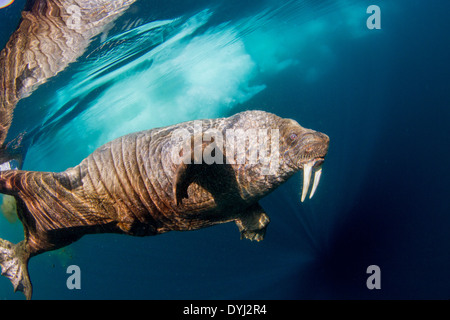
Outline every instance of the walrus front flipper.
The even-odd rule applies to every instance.
[[[246,239],[259,241],[263,240],[265,235],[266,229],[270,221],[269,217],[267,215],[264,211],[262,207],[257,203],[247,209],[245,213],[238,219],[236,219],[236,223],[241,233],[241,239],[247,238]]]
[[[174,201],[177,206],[182,203],[183,198],[189,198],[188,193],[189,186],[194,183],[211,193],[216,203],[222,202],[227,198],[227,203],[232,203],[232,198],[240,194],[234,171],[230,164],[226,163],[226,155],[219,143],[219,145],[211,138],[211,142],[207,141],[202,141],[202,135],[192,137],[192,141],[191,152],[182,157],[175,174],[175,178],[173,182],[173,191]],[[198,138],[201,143],[194,145]]]
[[[32,286],[29,278],[28,269],[28,261],[30,257],[30,254],[25,242],[23,241],[17,244],[13,244],[7,240],[0,239],[0,258],[1,274],[9,279],[14,287],[14,292],[19,291],[23,292],[25,296],[28,300],[31,299],[32,291]]]

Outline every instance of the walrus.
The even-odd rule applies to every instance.
[[[5,47],[0,53],[0,164],[12,159],[21,160],[20,152],[16,151],[18,147],[7,150],[8,146],[4,144],[6,138],[13,119],[13,114],[15,107],[20,100],[28,96],[39,86],[62,71],[83,54],[93,38],[108,28],[112,22],[120,16],[135,0],[27,0],[19,26],[11,36]]]
[[[302,202],[308,194],[312,172],[315,171],[310,197],[314,194],[319,182],[323,162],[328,150],[329,138],[325,134],[301,127],[296,121],[279,117],[274,114],[262,111],[245,111],[226,118],[191,121],[175,125],[129,134],[101,146],[78,165],[60,173],[11,170],[0,172],[0,193],[14,196],[17,201],[18,215],[24,227],[24,240],[16,244],[0,239],[0,263],[3,275],[10,279],[16,291],[22,291],[27,299],[31,298],[32,288],[27,269],[28,259],[44,252],[67,246],[87,234],[102,233],[116,233],[137,236],[148,236],[161,234],[170,231],[189,231],[235,220],[242,238],[259,241],[263,239],[270,219],[258,202],[299,170],[304,171]]]

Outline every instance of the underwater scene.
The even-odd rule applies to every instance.
[[[28,268],[33,300],[97,299],[238,300],[381,299],[450,299],[450,173],[448,161],[450,154],[450,44],[448,36],[450,2],[443,0],[424,1],[396,0],[134,0],[17,0],[0,2],[1,79],[0,84],[0,192],[0,261],[3,275],[0,279],[0,300],[21,300],[28,297],[26,266],[13,259],[26,232],[31,254]],[[133,133],[170,126],[194,120],[223,118],[250,123],[241,112],[259,110],[293,121],[285,138],[302,142],[303,128],[313,129],[324,145],[310,141],[306,146],[315,156],[297,167],[293,173],[255,203],[260,217],[270,217],[254,238],[246,236],[247,225],[236,211],[237,221],[213,220],[207,228],[178,228],[138,231],[126,225],[118,226],[127,232],[101,232],[94,226],[77,238],[76,214],[70,219],[70,241],[53,230],[41,238],[38,225],[53,226],[58,221],[32,221],[27,214],[45,206],[38,201],[62,197],[50,178],[63,186],[75,183],[70,177],[63,181],[57,173],[41,177],[41,185],[27,175],[19,176],[17,170],[58,173],[75,167],[105,144]],[[200,171],[186,169],[187,173],[175,171],[176,178],[197,174],[192,180],[174,185],[175,202],[187,203],[189,183],[206,173],[212,192],[222,192],[223,178],[215,169]],[[48,209],[80,210],[87,218],[92,211],[70,201],[82,196],[71,192],[60,203],[46,202]],[[239,207],[225,191],[224,211]],[[42,20],[46,24],[42,29],[30,27]],[[97,169],[108,176],[111,167]],[[311,175],[311,193],[306,194]],[[163,156],[154,160],[165,164]]]

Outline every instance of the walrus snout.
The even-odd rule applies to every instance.
[[[325,134],[311,130],[307,130],[309,131],[300,137],[297,147],[298,152],[297,155],[297,159],[299,159],[299,165],[301,166],[305,163],[310,162],[311,160],[319,158],[324,159],[328,151],[329,144],[330,138]]]
[[[308,129],[307,132],[303,134],[299,140],[297,147],[298,152],[297,154],[298,164],[301,169],[303,169],[303,184],[301,200],[303,202],[308,192],[310,184],[313,168],[315,172],[313,180],[313,184],[309,198],[312,198],[318,186],[322,172],[322,165],[328,150],[330,138],[326,134]]]

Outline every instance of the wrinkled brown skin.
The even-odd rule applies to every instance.
[[[279,129],[280,164],[274,175],[263,175],[261,163],[249,164],[247,159],[245,164],[173,164],[171,152],[178,147],[171,135],[176,129],[187,128],[192,133],[193,121],[176,125],[130,134],[110,142],[99,148],[77,166],[60,173],[16,171],[0,172],[0,192],[14,195],[18,201],[19,217],[24,226],[25,240],[20,243],[20,249],[31,257],[40,253],[66,246],[86,234],[99,233],[117,233],[138,236],[156,235],[169,231],[189,231],[235,220],[242,237],[258,241],[263,239],[269,219],[257,201],[284,182],[311,159],[323,159],[328,151],[329,138],[324,134],[301,127],[296,121],[282,118],[262,111],[248,111],[226,118],[202,120],[203,132],[210,128],[218,129],[225,136],[225,129]],[[246,147],[248,152],[257,146],[247,143]],[[206,147],[210,142],[203,142],[202,148]]]
[[[136,0],[34,0],[27,3],[28,10],[22,12],[22,20],[0,54],[0,164],[16,156],[7,153],[4,143],[9,129],[12,123],[14,109],[19,100],[28,96],[39,86],[60,72],[82,55],[93,37],[102,32]]]

